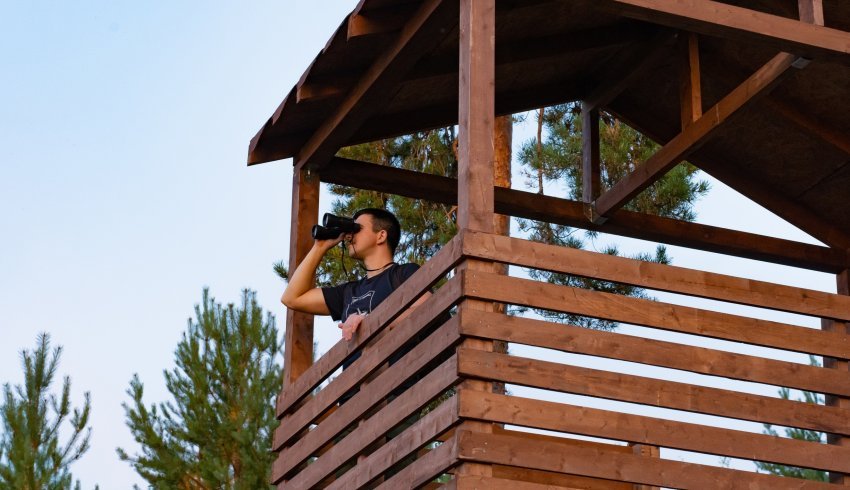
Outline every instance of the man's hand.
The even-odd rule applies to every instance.
[[[366,316],[355,313],[349,316],[344,323],[337,324],[342,331],[342,335],[345,340],[349,341],[351,340],[365,317]]]

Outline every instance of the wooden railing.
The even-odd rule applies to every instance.
[[[486,260],[845,322],[850,320],[850,297],[485,234],[465,232],[452,241],[365,320],[355,341],[338,343],[285,391],[277,404],[281,424],[275,435],[275,450],[280,451],[272,477],[283,488],[416,488],[420,487],[540,489],[547,488],[832,488],[836,485],[659,458],[658,447],[850,474],[850,447],[776,437],[758,433],[485,391],[447,390],[468,379],[507,384],[663,408],[850,436],[850,409],[811,404],[769,396],[553,362],[561,351],[850,398],[850,374],[844,371],[496,313],[462,308],[388,369],[387,361],[407,342],[466,299],[503,303],[844,360],[850,359],[850,337],[840,333],[524,279],[470,269],[455,274],[407,317],[396,320],[416,299],[466,259]],[[553,350],[552,361],[459,347],[466,338],[504,341]],[[619,441],[627,446],[505,429],[506,425]],[[433,480],[467,461],[488,465],[486,474],[446,475],[444,484]],[[346,357],[359,350],[363,356],[320,390],[316,389],[332,375]],[[485,432],[455,429],[463,420],[493,424]],[[398,388],[419,372],[415,386],[398,395]],[[359,392],[340,405],[342,395],[359,386]]]

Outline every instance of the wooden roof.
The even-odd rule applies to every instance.
[[[657,0],[501,0],[497,2],[496,41],[496,112],[507,114],[570,101],[598,98],[606,108],[664,145],[681,132],[680,73],[682,63],[677,40],[688,31],[698,32],[703,107],[706,111],[782,50],[812,59],[808,65],[800,63],[769,92],[720,125],[712,137],[688,155],[688,160],[738,191],[828,243],[833,229],[842,236],[850,233],[850,1],[824,0],[825,27],[810,25],[797,31],[798,0],[738,0],[721,3],[704,0],[661,2]],[[458,102],[458,63],[457,0],[363,0],[342,24],[250,144],[249,165],[298,156],[329,134],[335,135],[330,155],[339,147],[456,123]],[[429,4],[436,5],[431,24],[414,24]],[[654,10],[659,3],[689,8],[688,14]],[[829,244],[847,247],[840,238]]]

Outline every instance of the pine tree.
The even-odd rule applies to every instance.
[[[0,489],[19,490],[64,490],[72,488],[72,476],[69,465],[79,459],[89,448],[91,428],[87,428],[90,411],[90,395],[86,391],[83,407],[71,409],[70,396],[71,379],[65,375],[60,397],[50,393],[50,388],[57,371],[62,350],[61,346],[51,351],[49,334],[43,333],[38,336],[36,350],[21,352],[24,384],[13,387],[4,383],[4,398],[0,407],[3,429],[0,439]],[[65,443],[60,442],[60,429],[69,436]],[[74,488],[81,488],[78,481]]]
[[[204,288],[202,303],[195,306],[195,320],[191,319],[175,351],[175,368],[164,373],[167,388],[173,397],[173,401],[146,406],[143,401],[143,383],[136,375],[131,381],[128,392],[133,402],[124,405],[128,427],[141,447],[141,454],[131,456],[123,449],[117,449],[120,458],[128,463],[156,489],[249,489],[268,488],[273,457],[271,449],[273,431],[277,424],[274,412],[274,400],[280,388],[281,367],[278,363],[281,349],[273,315],[263,313],[252,291],[242,291],[241,305],[221,307]]]
[[[545,182],[555,182],[566,186],[566,197],[573,200],[582,200],[582,145],[581,108],[579,103],[570,103],[539,110],[537,114],[537,137],[523,143],[518,159],[528,180],[525,185],[541,194],[545,193]],[[697,169],[690,164],[684,163],[677,166],[626,205],[628,210],[688,221],[695,219],[693,203],[708,191],[708,183],[694,180]],[[659,146],[642,134],[603,111],[600,118],[600,167],[602,192],[610,188],[656,151]],[[612,255],[621,255],[615,243],[598,247],[595,242],[598,235],[594,232],[583,232],[567,226],[529,220],[519,220],[519,229],[534,241],[580,249],[591,246],[601,252]],[[529,270],[530,277],[551,283],[643,298],[650,298],[644,289],[633,286],[538,270]],[[539,314],[548,319],[597,329],[612,330],[618,325],[613,322],[538,309]],[[639,260],[667,264],[671,261],[664,246],[659,245],[653,252],[643,252],[630,257]]]
[[[761,462],[756,462],[757,469],[763,472],[777,475],[825,482],[829,481],[827,472],[818,470]],[[784,428],[785,437],[800,440],[822,443],[826,442],[824,433],[815,431],[796,428]],[[824,401],[822,396],[814,392],[802,391],[802,399],[798,398],[797,401],[822,405]],[[764,434],[780,437],[778,431],[770,424],[764,424]],[[779,390],[780,398],[787,400],[791,398],[791,391],[784,387]],[[814,366],[821,366],[814,356],[810,356],[810,364]]]

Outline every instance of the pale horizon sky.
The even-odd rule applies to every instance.
[[[134,372],[144,381],[146,404],[167,400],[161,371],[173,368],[173,351],[206,285],[220,302],[237,302],[244,287],[256,290],[259,304],[276,315],[282,335],[285,311],[278,301],[284,285],[272,272],[272,264],[288,255],[291,160],[246,167],[248,141],[258,131],[357,1],[353,0],[308,1],[221,3],[181,2],[176,3],[23,1],[0,1],[0,173],[0,231],[0,312],[0,383],[22,383],[19,351],[34,348],[38,331],[51,333],[53,345],[65,346],[59,374],[72,376],[72,396],[79,407],[84,390],[92,392],[92,448],[71,470],[85,488],[115,489],[147,484],[114,453],[118,445],[132,454],[138,451],[125,424],[121,403],[130,400],[125,393]],[[716,181],[710,195],[696,206],[700,222],[810,242],[814,241]],[[675,264],[835,292],[832,276],[670,247]],[[339,336],[328,319],[317,322],[318,351],[325,352]],[[623,250],[654,249],[654,245],[623,240]],[[515,137],[516,146],[533,132],[520,126]],[[324,193],[323,210],[331,204]]]

